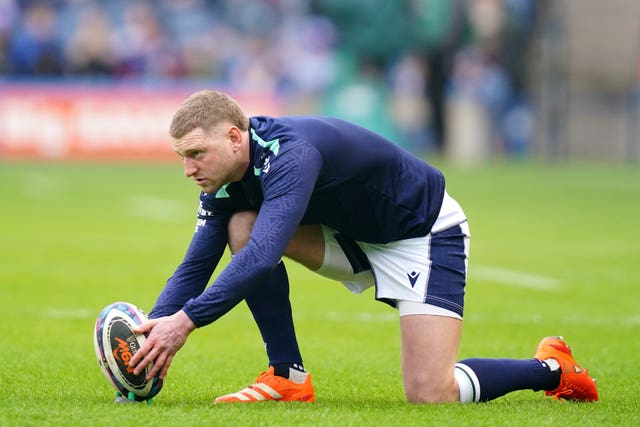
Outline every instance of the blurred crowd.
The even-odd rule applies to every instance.
[[[527,54],[544,1],[526,0],[157,0],[0,0],[0,74],[10,79],[57,78],[69,79],[168,80],[200,79],[229,90],[273,92],[290,101],[292,111],[342,115],[396,137],[400,142],[417,151],[440,150],[447,137],[446,103],[449,98],[467,99],[482,107],[490,126],[492,142],[517,151],[527,119]],[[517,135],[510,135],[510,125]]]

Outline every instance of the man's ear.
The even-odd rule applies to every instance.
[[[242,133],[239,128],[235,126],[231,126],[228,131],[229,139],[232,145],[234,151],[238,151],[240,149],[242,142]]]

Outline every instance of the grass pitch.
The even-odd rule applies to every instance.
[[[450,194],[461,202],[469,218],[472,234],[470,272],[460,357],[531,357],[541,336],[564,334],[578,360],[597,378],[601,400],[596,404],[561,403],[530,391],[519,391],[483,405],[412,405],[405,402],[401,381],[397,313],[374,300],[370,291],[356,298],[336,283],[320,278],[289,262],[295,319],[306,367],[313,373],[318,400],[313,404],[271,402],[253,405],[211,405],[212,398],[250,384],[267,363],[260,337],[244,304],[214,324],[194,332],[173,363],[165,386],[152,405],[113,405],[114,391],[99,370],[92,346],[93,321],[104,306],[119,299],[134,303],[149,311],[164,283],[183,256],[195,223],[197,187],[182,177],[180,164],[148,166],[128,165],[32,164],[3,162],[0,171],[0,426],[74,425],[79,426],[130,424],[150,426],[183,425],[410,426],[414,425],[533,426],[640,425],[639,397],[640,259],[638,224],[640,217],[640,170],[635,166],[498,164],[466,171],[444,166]]]

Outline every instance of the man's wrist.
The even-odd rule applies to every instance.
[[[179,310],[176,314],[176,318],[180,321],[184,328],[189,332],[193,331],[196,327],[195,323],[193,321],[189,316],[184,310]]]

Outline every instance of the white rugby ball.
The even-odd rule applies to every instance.
[[[95,323],[94,345],[97,358],[102,371],[109,381],[121,395],[131,400],[142,401],[150,399],[156,395],[162,388],[163,382],[157,375],[148,381],[146,377],[154,363],[148,365],[139,375],[134,375],[133,370],[129,365],[129,361],[145,342],[146,338],[145,334],[135,334],[132,329],[148,320],[147,315],[135,305],[124,302],[116,302],[105,307],[100,313]]]

